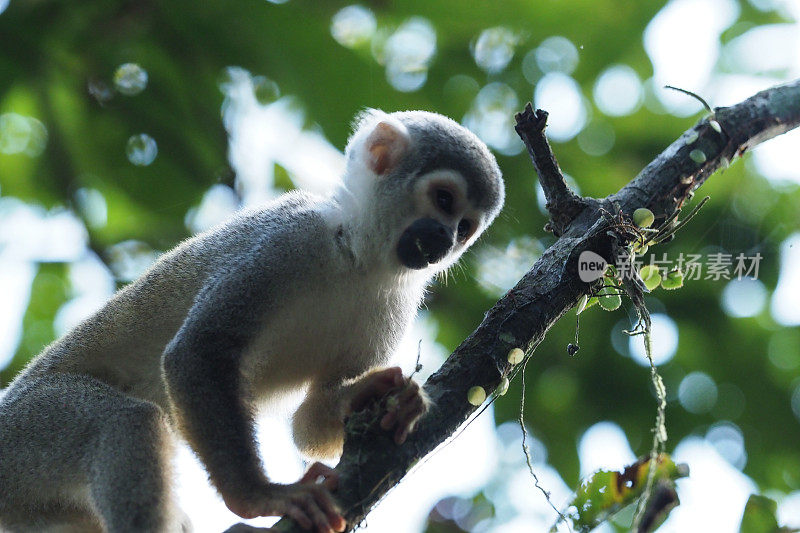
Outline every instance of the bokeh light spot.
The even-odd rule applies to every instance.
[[[584,477],[600,469],[619,469],[635,461],[635,456],[624,432],[616,423],[606,421],[595,424],[588,428],[581,437],[578,446],[578,453],[580,461],[580,475]]]
[[[567,38],[560,36],[552,36],[544,40],[535,50],[535,56],[536,62],[540,70],[545,73],[554,72],[558,72],[566,74],[571,74],[577,66],[579,59],[578,51],[573,43]]]
[[[216,184],[209,189],[204,195],[199,206],[192,208],[188,211],[185,219],[185,223],[192,233],[196,234],[207,230],[229,218],[239,207],[239,199],[234,190],[227,186],[220,184]]]
[[[654,364],[659,365],[666,363],[674,357],[678,346],[679,334],[677,326],[673,320],[667,315],[660,313],[656,313],[651,316],[652,326],[652,356]],[[631,356],[635,362],[643,366],[650,366],[645,353],[643,335],[629,337],[629,347]]]
[[[489,73],[494,73],[502,71],[506,67],[513,57],[518,38],[513,31],[508,28],[502,27],[494,27],[482,31],[475,44],[473,51],[473,55],[477,65],[481,68]]]
[[[106,201],[101,192],[96,189],[90,188],[80,188],[75,193],[75,202],[83,218],[90,227],[95,228],[99,228],[106,225],[108,211]]]
[[[387,40],[384,51],[387,80],[397,91],[410,92],[420,89],[427,80],[428,67],[436,51],[436,33],[432,24],[426,19],[419,17],[414,17],[403,23]]]
[[[795,129],[768,141],[761,145],[753,153],[753,163],[757,171],[769,179],[771,183],[778,187],[790,185],[800,184],[800,173],[797,166],[796,155],[797,146],[800,142],[800,130]]]
[[[136,63],[125,63],[117,68],[114,74],[113,79],[116,89],[122,94],[128,96],[133,96],[140,93],[146,88],[148,81],[148,75],[146,71]]]
[[[696,371],[688,374],[680,383],[678,393],[679,402],[686,410],[694,414],[701,414],[709,412],[716,404],[718,393],[716,384],[712,378],[703,372]]]
[[[781,261],[780,272],[777,285],[772,295],[771,308],[771,314],[778,323],[785,326],[793,326],[800,325],[800,305],[798,305],[798,296],[800,292],[800,233],[794,233],[781,244]]]
[[[748,74],[762,74],[773,73],[778,75],[792,68],[798,59],[798,48],[800,48],[800,36],[796,24],[785,23],[761,25],[750,29],[726,43],[722,51],[722,64],[727,72],[738,72]],[[763,53],[766,49],[770,53]]]
[[[129,138],[126,147],[126,154],[129,161],[136,166],[148,166],[153,162],[157,155],[157,145],[155,140],[147,134],[143,134],[134,135]]]
[[[743,278],[741,279],[735,279],[728,282],[722,294],[721,298],[723,310],[730,316],[739,318],[744,317],[751,317],[760,313],[766,304],[767,295],[767,291],[762,282],[758,280],[750,278]]]
[[[548,110],[549,116],[546,132],[549,138],[558,142],[565,142],[573,138],[585,125],[587,118],[587,113],[580,87],[574,79],[565,74],[555,72],[547,74],[537,83],[534,94],[534,100],[536,108]]]
[[[47,130],[42,122],[34,118],[25,116],[15,113],[5,113],[0,116],[0,153],[9,154],[22,153],[31,157],[35,157],[41,154],[46,147],[48,136]]]
[[[340,45],[350,48],[354,48],[368,43],[377,29],[377,23],[374,15],[370,9],[359,5],[351,5],[341,9],[333,16],[330,30],[333,37]]]
[[[127,240],[116,244],[108,248],[107,254],[110,262],[110,267],[117,280],[124,282],[129,282],[134,280],[139,277],[142,273],[154,263],[160,254],[144,242],[133,240]]]
[[[639,108],[643,99],[643,88],[641,80],[635,71],[629,66],[620,64],[609,67],[599,75],[594,85],[593,94],[596,105],[604,114],[611,116],[622,116],[631,114]]]
[[[515,285],[542,254],[543,248],[540,242],[531,236],[523,235],[510,241],[504,250],[490,245],[483,246],[476,253],[477,272],[476,276],[480,285],[488,294],[499,297]]]
[[[777,510],[778,523],[787,528],[800,528],[800,490],[796,490],[785,497],[779,502],[778,511]]]
[[[482,88],[476,96],[470,109],[463,119],[464,126],[471,130],[488,145],[504,155],[514,155],[522,151],[524,146],[514,131],[514,114],[518,111],[519,101],[517,94],[512,88],[502,82],[493,82]]]
[[[719,54],[721,33],[737,20],[740,9],[738,3],[733,0],[670,0],[651,20],[644,32],[644,46],[654,68],[655,86],[661,88],[666,84],[702,93],[712,73]],[[679,116],[688,116],[703,108],[696,100],[675,91],[662,89],[655,92],[658,98],[670,112]]]
[[[744,443],[744,437],[739,427],[732,423],[727,421],[722,421],[714,424],[710,427],[706,434],[706,440],[715,448],[718,453],[732,465],[741,471],[747,463],[747,456]]]
[[[502,452],[500,455],[501,461],[509,463],[519,463],[525,461],[524,454],[521,453],[523,436],[519,423],[510,421],[503,423],[497,427],[497,435]],[[528,435],[525,439],[525,443],[528,447],[532,462],[543,464],[547,462],[547,449],[543,442],[534,436],[532,430],[526,427]]]

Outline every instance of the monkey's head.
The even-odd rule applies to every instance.
[[[370,109],[360,117],[356,130],[347,147],[347,170],[344,184],[353,195],[366,200],[362,210],[372,213],[371,227],[377,227],[382,241],[393,248],[388,256],[403,269],[441,271],[453,264],[497,216],[504,202],[504,189],[501,173],[494,157],[484,143],[457,122],[438,114],[420,111],[411,111],[388,114]]]

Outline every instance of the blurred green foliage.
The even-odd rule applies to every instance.
[[[740,528],[740,533],[790,533],[798,531],[797,529],[779,526],[776,516],[777,508],[777,503],[768,497],[756,495],[752,495],[748,500],[744,511]]]
[[[334,145],[343,149],[353,115],[367,106],[391,110],[415,108],[437,111],[460,119],[468,110],[476,91],[454,91],[447,82],[457,75],[470,76],[481,86],[496,80],[510,85],[523,103],[532,98],[533,86],[522,72],[522,57],[547,37],[561,34],[580,48],[580,61],[572,75],[588,98],[598,74],[614,62],[628,64],[645,80],[653,71],[642,44],[642,30],[664,3],[591,0],[532,2],[526,0],[362,2],[374,12],[380,28],[392,29],[411,16],[426,17],[437,31],[437,49],[424,87],[411,93],[394,90],[367,46],[348,49],[331,38],[331,17],[348,2],[297,0],[278,5],[262,0],[157,2],[109,0],[73,4],[48,0],[13,0],[0,19],[0,114],[12,112],[39,119],[49,134],[42,155],[0,154],[0,192],[37,205],[75,208],[75,191],[86,186],[102,192],[108,207],[107,224],[89,227],[90,247],[102,254],[112,244],[135,238],[163,251],[188,235],[183,218],[213,183],[232,184],[233,174],[227,159],[227,137],[219,115],[223,96],[219,86],[225,66],[239,66],[273,80],[305,109],[308,125],[320,128]],[[688,281],[682,291],[658,291],[650,301],[653,312],[667,312],[680,327],[678,354],[662,368],[670,399],[667,416],[671,447],[690,434],[702,435],[716,420],[729,419],[742,429],[748,457],[744,471],[763,488],[787,492],[800,489],[800,427],[789,402],[799,369],[777,368],[766,355],[774,342],[784,354],[800,353],[799,331],[778,327],[766,309],[753,318],[730,318],[719,307],[723,281]],[[620,424],[637,454],[647,453],[656,406],[647,370],[613,349],[612,336],[628,324],[631,306],[625,301],[621,310],[608,314],[595,307],[580,315],[580,353],[570,358],[564,348],[575,338],[575,315],[568,315],[548,335],[527,367],[526,421],[549,451],[548,460],[573,488],[579,484],[576,441],[589,426],[604,419]],[[734,253],[759,251],[762,255],[760,278],[770,291],[777,283],[780,242],[800,228],[800,192],[797,186],[774,187],[744,160],[712,178],[700,191],[713,199],[671,244],[656,248],[656,253],[698,253],[723,248]],[[576,180],[583,194],[602,197],[619,189],[696,119],[657,114],[643,106],[630,116],[606,118],[617,138],[611,151],[601,156],[586,155],[575,140],[553,146],[563,169]],[[508,205],[482,243],[503,249],[510,240],[528,235],[548,244],[553,239],[542,230],[546,220],[536,204],[534,172],[526,154],[497,157],[506,177]],[[451,350],[475,327],[496,298],[476,283],[477,261],[472,253],[450,283],[435,290],[427,305],[439,325],[439,341]],[[12,365],[0,373],[0,384],[6,384],[23,364],[53,338],[53,316],[69,295],[64,265],[43,264],[36,278],[24,323],[24,335]],[[507,69],[489,75],[478,67],[469,51],[482,29],[505,25],[519,36],[515,55]],[[675,394],[682,378],[691,371],[703,371],[719,385],[719,399],[709,413],[693,414],[680,407]],[[113,93],[113,73],[128,61],[142,66],[150,76],[147,89],[132,98]],[[125,158],[126,139],[143,131],[158,141],[158,156],[150,166],[134,166]],[[518,417],[519,381],[495,404],[498,423]],[[742,27],[782,21],[779,16],[740,2]],[[279,185],[287,185],[286,171],[279,169]],[[734,38],[739,30],[724,32],[723,41]]]

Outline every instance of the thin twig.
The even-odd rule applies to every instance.
[[[683,93],[692,97],[699,101],[703,106],[709,113],[713,113],[713,111],[709,104],[702,97],[691,91],[673,86],[669,85],[665,85],[664,88],[674,90]]]

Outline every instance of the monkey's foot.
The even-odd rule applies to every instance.
[[[380,423],[382,430],[394,430],[394,439],[397,444],[403,444],[410,433],[427,408],[429,401],[420,386],[412,379],[403,377],[400,367],[393,367],[370,373],[359,382],[359,388],[351,402],[351,411],[357,411],[363,409],[370,400],[376,400],[385,398],[386,412]]]
[[[386,403],[387,412],[381,420],[381,427],[386,430],[394,429],[394,439],[397,444],[403,444],[411,431],[413,431],[418,421],[427,410],[429,400],[418,384],[413,380],[409,378],[404,383],[402,387],[388,396]]]

